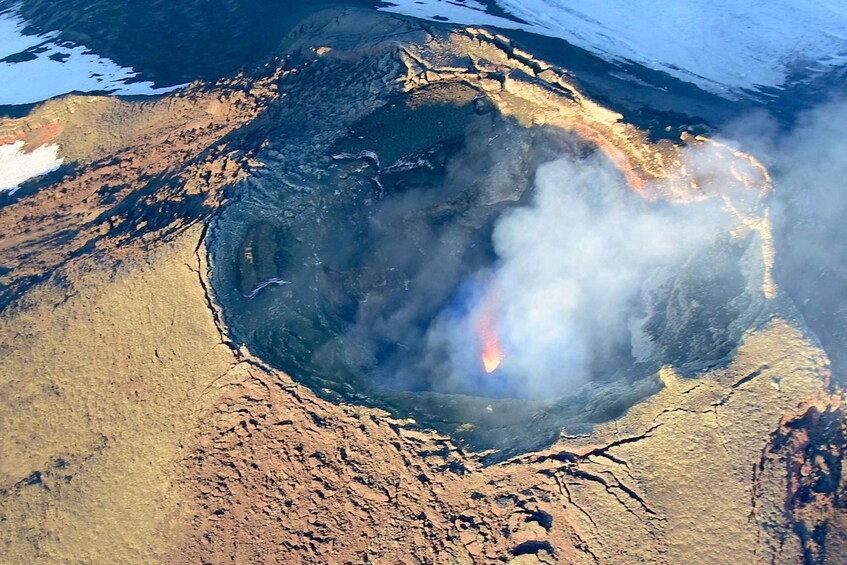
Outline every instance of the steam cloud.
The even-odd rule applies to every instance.
[[[775,121],[765,116],[753,116],[729,129],[727,135],[737,140],[741,148],[758,156],[769,167],[776,188],[774,221],[777,252],[776,273],[777,281],[798,306],[810,327],[817,335],[832,360],[835,377],[843,384],[847,373],[847,272],[847,223],[844,219],[847,211],[847,137],[844,133],[844,126],[847,122],[847,100],[830,100],[801,114],[790,131],[782,131]]]
[[[491,273],[480,273],[472,280],[464,312],[451,309],[440,314],[428,335],[431,350],[447,349],[450,368],[447,388],[471,394],[549,398],[573,392],[612,356],[631,354],[627,320],[637,316],[642,286],[665,268],[676,265],[714,239],[727,219],[712,202],[687,207],[647,203],[627,186],[621,174],[600,156],[578,161],[562,159],[542,165],[537,171],[533,205],[509,210],[497,223],[492,240],[500,263]],[[502,364],[493,375],[482,373],[480,323],[493,307],[499,312],[497,330],[503,352]]]
[[[693,206],[649,205],[631,192],[618,172],[604,159],[597,157],[577,162],[563,159],[539,167],[532,206],[512,210],[499,220],[494,233],[494,246],[500,262],[494,271],[477,275],[466,312],[443,312],[429,333],[430,346],[449,350],[450,380],[455,390],[471,393],[542,398],[567,394],[597,375],[598,368],[629,346],[627,326],[637,328],[639,301],[643,286],[703,248],[728,227],[729,217],[714,201]],[[770,118],[754,115],[727,128],[719,140],[752,153],[766,164],[774,180],[777,194],[773,203],[777,254],[777,282],[787,290],[832,359],[836,379],[843,382],[847,373],[847,264],[847,189],[847,139],[842,128],[847,121],[847,101],[830,101],[800,115],[794,127],[785,132]],[[503,363],[493,375],[484,375],[480,369],[479,319],[494,304],[498,311]],[[693,146],[686,153],[688,169],[703,180],[701,186],[708,195],[726,191],[732,183],[726,163],[715,165],[702,150]],[[735,203],[757,198],[753,191],[732,193]],[[734,162],[736,168],[746,166],[742,160]]]
[[[506,397],[554,398],[625,377],[635,362],[650,359],[650,344],[640,329],[652,306],[643,298],[675,273],[688,259],[728,234],[737,223],[736,211],[752,218],[781,206],[782,219],[775,227],[778,284],[788,291],[825,344],[843,344],[847,321],[843,265],[847,263],[847,224],[840,222],[847,197],[842,192],[847,144],[837,127],[847,116],[847,104],[827,106],[802,118],[790,135],[758,118],[729,131],[743,149],[764,161],[775,178],[777,202],[761,203],[759,192],[740,186],[739,177],[749,178],[757,186],[761,172],[741,157],[730,163],[731,152],[722,151],[720,159],[707,143],[686,149],[686,170],[695,176],[707,200],[697,204],[648,203],[627,186],[621,173],[600,154],[582,158],[559,158],[563,152],[543,147],[529,160],[504,141],[502,147],[474,147],[456,157],[438,190],[400,190],[356,225],[357,244],[323,246],[322,262],[330,267],[327,282],[293,281],[290,287],[308,291],[296,304],[328,299],[333,308],[346,308],[345,295],[356,296],[355,322],[340,335],[325,342],[309,359],[318,375],[342,373],[352,366],[376,388]],[[493,373],[486,375],[482,355],[493,334],[503,358]],[[518,199],[532,200],[529,205],[505,209],[488,240],[491,215]],[[531,163],[537,170],[530,194],[525,173]],[[469,137],[469,141],[495,139],[485,132]],[[733,203],[732,213],[723,208],[723,196]],[[345,235],[329,234],[326,241],[337,241]],[[327,223],[347,231],[348,223]],[[277,325],[296,327],[297,319]],[[763,144],[765,139],[782,139],[779,143]],[[721,301],[720,288],[710,298]],[[262,309],[261,295],[254,302]]]

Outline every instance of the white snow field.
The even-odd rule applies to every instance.
[[[56,144],[40,146],[30,152],[21,151],[24,147],[24,141],[18,141],[11,144],[0,145],[0,192],[13,192],[18,189],[20,183],[32,178],[54,170],[62,164],[64,159],[58,156],[59,148]]]
[[[847,64],[847,3],[843,0],[536,0],[496,0],[500,7],[526,24],[485,13],[484,6],[475,1],[417,0],[389,0],[394,5],[383,9],[413,16],[470,25],[491,25],[527,31],[560,38],[612,61],[631,61],[666,73],[724,97],[733,98],[765,88],[782,88],[791,80],[803,80]]]
[[[83,92],[102,91],[122,95],[154,95],[170,91],[183,85],[156,89],[151,81],[128,82],[139,74],[134,69],[119,66],[109,59],[100,57],[84,46],[57,41],[55,33],[39,35],[26,35],[22,32],[26,23],[13,11],[0,12],[0,60],[35,47],[34,58],[17,62],[0,62],[0,105],[11,105],[35,103],[60,95],[76,91]]]

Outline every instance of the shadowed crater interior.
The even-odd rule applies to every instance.
[[[465,85],[445,83],[366,102],[353,113],[328,100],[309,110],[296,103],[277,109],[258,160],[265,164],[237,189],[237,197],[214,221],[209,238],[213,287],[233,336],[262,358],[329,398],[380,407],[456,437],[473,449],[499,449],[493,459],[551,444],[562,432],[581,433],[597,422],[612,419],[661,387],[656,371],[666,363],[688,376],[727,361],[743,334],[761,313],[764,300],[747,265],[756,264],[754,238],[730,239],[725,217],[711,204],[683,206],[648,202],[627,188],[622,176],[590,144],[555,128],[526,127],[499,113],[484,94]],[[334,100],[344,99],[345,84],[338,84]]]

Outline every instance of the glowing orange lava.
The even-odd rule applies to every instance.
[[[482,309],[477,325],[477,333],[483,349],[482,356],[482,362],[484,370],[488,374],[493,373],[500,365],[503,358],[503,354],[499,338],[498,316],[499,302],[497,292],[493,291],[488,293],[483,302]]]
[[[489,351],[485,350],[482,356],[483,365],[485,372],[490,374],[496,370],[499,366],[502,360],[502,357],[499,351]]]

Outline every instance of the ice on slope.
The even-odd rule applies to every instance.
[[[0,145],[0,192],[14,192],[22,182],[54,170],[60,166],[64,159],[58,156],[59,146],[54,144],[41,146],[28,153],[23,151],[24,141],[16,141],[15,143]]]
[[[439,15],[455,23],[519,28],[545,35],[558,37],[610,60],[629,60],[695,84],[707,90],[732,98],[746,90],[754,91],[764,87],[779,88],[798,76],[807,77],[847,64],[847,2],[832,0],[694,0],[663,2],[652,0],[608,0],[601,2],[578,0],[496,0],[503,9],[527,23],[523,24],[481,12],[481,6],[475,2],[449,2],[441,0],[392,0],[388,10],[431,19]]]
[[[379,9],[385,11],[398,13],[423,19],[435,20],[468,25],[487,25],[510,29],[515,29],[527,27],[512,20],[490,14],[486,10],[486,6],[474,0],[386,0],[385,3],[390,5]]]
[[[76,91],[83,92],[103,91],[123,95],[151,95],[164,93],[179,87],[155,88],[152,82],[127,82],[139,75],[134,69],[119,66],[115,62],[97,55],[84,46],[57,41],[55,33],[39,35],[23,35],[24,21],[12,11],[0,12],[0,105],[10,105],[34,103],[56,96]],[[14,62],[1,60],[27,51],[36,58]]]

